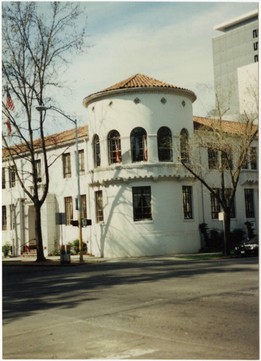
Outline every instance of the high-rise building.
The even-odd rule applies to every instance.
[[[213,52],[214,74],[215,92],[217,96],[217,101],[216,106],[219,105],[224,113],[226,119],[231,119],[238,120],[240,114],[249,113],[255,113],[257,108],[258,80],[258,9],[233,19],[217,26],[214,29],[223,33],[213,39]]]

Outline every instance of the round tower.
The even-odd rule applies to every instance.
[[[193,134],[192,104],[196,99],[194,92],[139,74],[135,75],[104,90],[84,98],[83,103],[88,110],[89,141],[87,146],[89,173],[89,214],[92,219],[90,249],[94,255],[103,257],[119,257],[174,254],[173,253],[198,251],[200,244],[198,229],[198,213],[197,184],[181,164],[180,160],[185,157],[189,158],[189,137]]]

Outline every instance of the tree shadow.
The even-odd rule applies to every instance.
[[[32,265],[27,267],[20,265],[3,265],[3,325],[19,318],[24,318],[38,311],[53,309],[72,309],[86,302],[98,300],[103,297],[102,291],[116,286],[149,283],[154,287],[160,287],[156,283],[173,278],[194,278],[201,275],[222,274],[226,277],[226,274],[238,273],[239,278],[241,272],[250,272],[254,273],[259,272],[250,266],[258,263],[258,259],[239,259],[229,260],[233,263],[233,267],[227,267],[226,261],[190,261],[190,262],[173,259],[168,260],[159,258],[151,259],[143,259],[134,260],[125,260],[114,262],[86,264],[70,267],[56,266],[42,267],[38,265]]]

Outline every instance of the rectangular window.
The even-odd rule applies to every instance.
[[[2,206],[2,230],[6,230],[7,228],[7,219],[6,206]]]
[[[82,207],[81,218],[86,219],[87,217],[87,210],[86,199],[86,195],[81,195],[81,205]]]
[[[143,187],[133,187],[132,189],[133,203],[133,213],[134,221],[149,220],[153,219],[152,218],[151,205],[151,188],[150,186],[147,186]]]
[[[6,187],[6,174],[4,166],[2,169],[2,189],[5,189]]]
[[[103,196],[102,191],[96,191],[95,194],[96,213],[96,223],[103,222],[104,218],[103,211]]]
[[[254,29],[253,32],[253,38],[257,38],[258,36],[258,29]]]
[[[41,161],[40,159],[35,161],[37,176],[37,182],[42,182],[41,171]]]
[[[15,171],[15,167],[13,166],[12,165],[9,169],[9,182],[10,188],[15,187],[16,176]]]
[[[244,161],[242,165],[242,169],[248,169],[249,156],[247,153]]]
[[[65,153],[62,158],[63,164],[63,174],[64,178],[72,177],[71,176],[71,160],[70,153]]]
[[[10,229],[14,229],[15,219],[15,208],[14,204],[11,204],[10,207]]]
[[[212,192],[211,194],[210,192],[211,209],[211,218],[214,219],[218,219],[218,214],[221,210],[220,204],[217,199]],[[219,189],[214,189],[215,193],[217,194],[219,191]]]
[[[65,197],[64,200],[65,211],[65,215],[66,225],[70,225],[72,220],[73,220],[73,204],[72,197]]]
[[[79,150],[79,170],[80,174],[84,174],[85,172],[84,154],[84,150],[82,149],[83,150]]]
[[[213,194],[214,193],[210,193],[211,203],[211,215],[212,219],[218,219],[218,213],[221,212],[221,206],[217,199]],[[235,199],[233,199],[233,202],[231,206],[231,218],[235,218],[236,216]],[[225,188],[225,198],[228,199],[231,195],[231,189],[227,188],[226,190]],[[221,189],[214,189],[215,193],[220,195],[221,191]]]
[[[219,165],[219,156],[218,151],[210,148],[208,150],[208,163],[209,169],[218,169]]]
[[[254,193],[253,189],[246,189],[244,190],[245,196],[245,207],[246,217],[249,218],[253,218],[255,217],[254,206]]]
[[[224,170],[232,170],[233,168],[232,154],[233,153],[229,152],[222,151],[221,154],[221,161],[223,169]]]
[[[251,147],[250,152],[250,163],[251,169],[256,170],[257,168],[257,149],[255,147]]]
[[[192,203],[192,187],[190,186],[182,186],[183,201],[183,205],[184,219],[191,219],[193,218]]]

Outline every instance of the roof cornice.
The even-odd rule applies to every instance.
[[[83,99],[83,105],[86,107],[95,101],[99,100],[116,95],[120,95],[133,92],[133,93],[142,92],[162,92],[166,93],[166,92],[186,95],[186,96],[190,98],[193,103],[196,99],[196,96],[194,92],[187,89],[175,86],[141,74],[137,74],[133,76],[99,92],[91,94]]]

